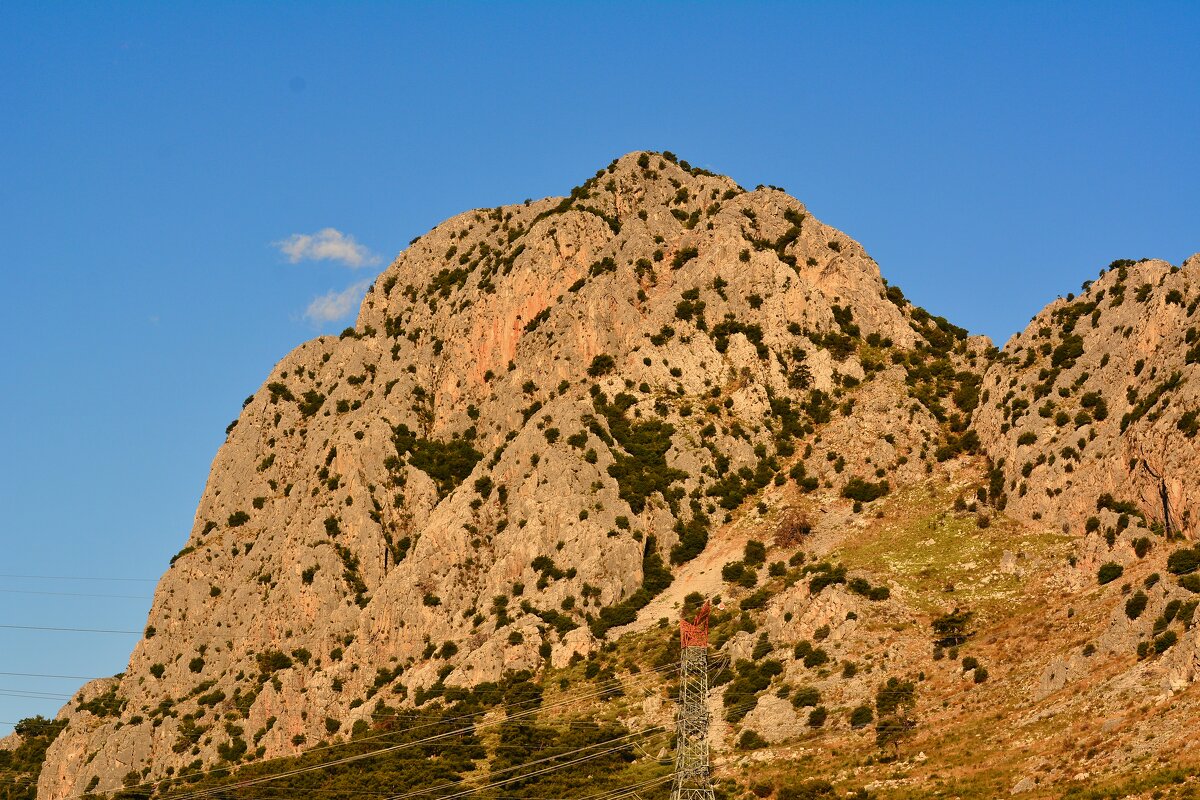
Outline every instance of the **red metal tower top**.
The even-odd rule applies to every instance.
[[[710,611],[710,603],[706,601],[692,621],[681,620],[680,625],[681,647],[708,647],[708,626]]]

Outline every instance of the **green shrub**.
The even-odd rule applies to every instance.
[[[1178,642],[1178,635],[1172,630],[1168,630],[1154,639],[1154,649],[1157,654],[1161,654]]]
[[[890,484],[885,480],[874,483],[866,481],[856,476],[851,478],[843,488],[841,492],[842,497],[859,502],[870,502],[890,493]]]
[[[1057,368],[1069,368],[1083,353],[1083,341],[1081,337],[1075,334],[1067,334],[1063,338],[1061,343],[1053,350],[1051,358],[1051,366]]]
[[[916,723],[910,714],[915,706],[915,684],[911,681],[902,681],[895,677],[890,677],[879,688],[876,695],[876,742],[879,747],[897,746],[900,739],[915,727]]]
[[[326,399],[325,395],[320,394],[313,390],[309,390],[304,393],[302,400],[297,402],[299,409],[303,417],[307,418],[313,416],[319,411]]]
[[[595,378],[603,376],[612,372],[615,367],[615,361],[612,356],[605,354],[599,354],[594,357],[587,370],[588,376]]]
[[[698,257],[698,249],[694,247],[682,247],[673,258],[671,263],[672,269],[679,269],[689,261]]]
[[[823,798],[830,798],[838,796],[832,784],[824,780],[813,779],[797,784],[786,784],[779,787],[777,794],[777,800],[819,800]]]
[[[752,651],[751,658],[756,661],[760,660],[771,653],[773,648],[771,644],[767,633],[763,631],[760,635]]]
[[[0,750],[0,798],[7,800],[34,800],[38,778],[45,760],[46,751],[66,725],[68,720],[49,720],[39,716],[19,720],[13,729],[20,739],[13,743],[13,749]]]
[[[594,408],[607,419],[611,437],[621,448],[612,450],[615,462],[608,467],[608,474],[617,481],[620,495],[635,513],[641,513],[650,494],[665,492],[671,484],[687,477],[687,473],[667,466],[666,455],[672,444],[671,438],[675,431],[674,427],[660,420],[654,420],[632,423],[623,414],[628,402],[625,395],[619,395],[613,404],[609,404],[603,394],[598,394],[594,400]]]
[[[283,652],[276,650],[268,650],[256,655],[256,662],[262,677],[268,677],[278,671],[292,667],[293,662],[291,658]]]
[[[798,688],[791,694],[791,703],[795,708],[814,707],[818,705],[820,701],[820,693],[815,687],[803,686]]]
[[[753,730],[744,730],[738,740],[737,745],[738,749],[745,750],[749,750],[760,749],[769,745],[763,737]]]
[[[769,687],[772,678],[783,673],[782,663],[775,660],[756,662],[741,660],[735,666],[736,675],[727,687],[723,699],[725,710],[724,714],[727,721],[733,724],[742,720],[754,706],[758,695]]]
[[[1148,602],[1148,597],[1144,592],[1139,590],[1126,601],[1125,608],[1125,614],[1131,620],[1137,620],[1143,612]]]
[[[872,722],[874,718],[874,713],[872,709],[869,705],[861,705],[852,710],[849,721],[852,728],[857,729],[864,727]]]
[[[239,527],[249,521],[250,517],[246,512],[239,510],[229,515],[227,522],[229,527]]]
[[[1114,562],[1107,562],[1100,567],[1098,571],[1097,577],[1099,585],[1104,585],[1113,581],[1121,577],[1124,571],[1121,565]]]
[[[405,424],[400,424],[393,429],[393,442],[398,456],[407,458],[410,465],[426,473],[435,483],[440,498],[448,494],[470,475],[478,461],[482,459],[482,454],[474,449],[466,438],[459,438],[444,442],[417,437]]]
[[[1167,568],[1173,575],[1186,575],[1195,572],[1200,566],[1200,550],[1193,548],[1175,550],[1169,556],[1167,562]]]
[[[119,716],[127,705],[127,701],[117,694],[117,686],[114,685],[85,702],[77,704],[76,709],[80,711],[85,711],[99,717]]]
[[[829,662],[829,657],[826,651],[821,648],[814,648],[804,656],[803,661],[805,667],[810,669],[821,666]]]

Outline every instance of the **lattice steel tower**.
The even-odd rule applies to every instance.
[[[684,620],[680,622],[681,649],[680,684],[677,718],[677,738],[674,775],[671,800],[715,800],[710,775],[708,730],[710,719],[707,706],[708,692],[708,628],[710,605],[706,602],[691,622]]]

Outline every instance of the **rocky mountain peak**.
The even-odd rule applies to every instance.
[[[823,223],[781,189],[748,190],[662,152],[624,155],[565,195],[458,214],[412,242],[375,280],[351,329],[304,343],[282,359],[244,406],[214,461],[190,536],[159,584],[145,633],[122,675],[87,685],[63,712],[69,723],[50,748],[38,796],[55,800],[211,766],[291,756],[314,744],[376,725],[380,707],[424,710],[459,690],[515,675],[562,675],[581,659],[595,661],[627,637],[650,637],[699,594],[737,598],[713,617],[725,655],[752,665],[776,645],[792,648],[785,686],[748,719],[774,743],[805,727],[785,695],[816,666],[812,639],[836,645],[847,661],[919,664],[935,675],[923,632],[931,619],[974,601],[984,622],[1001,626],[1020,595],[1089,586],[1097,565],[1111,561],[1141,570],[1147,537],[1190,535],[1197,513],[1196,424],[1196,255],[1180,269],[1160,261],[1117,262],[1080,295],[1052,303],[1001,350],[909,302],[856,241]],[[845,684],[830,695],[861,706],[868,684],[844,666]],[[1058,665],[1042,682],[1050,689],[1080,669]],[[986,558],[998,562],[986,577],[972,573]],[[1069,564],[1059,537],[1074,536]]]

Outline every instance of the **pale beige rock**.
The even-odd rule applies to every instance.
[[[1200,445],[1181,428],[1183,415],[1200,409],[1200,383],[1195,356],[1189,364],[1188,353],[1196,348],[1196,301],[1200,293],[1200,257],[1197,253],[1178,268],[1158,259],[1132,263],[1121,269],[1109,269],[1072,302],[1060,298],[1035,316],[1027,328],[1007,342],[1001,359],[987,369],[982,389],[989,395],[975,416],[975,426],[991,458],[1005,461],[1009,511],[1028,519],[1040,519],[1078,533],[1086,518],[1097,514],[1097,499],[1106,492],[1118,501],[1135,503],[1152,523],[1165,524],[1193,538],[1200,515]],[[1080,310],[1070,335],[1079,336],[1082,352],[1074,361],[1064,361],[1049,394],[1034,398],[1034,388],[1047,370],[1054,370],[1055,353],[1064,342],[1062,322],[1073,308]],[[1177,372],[1180,380],[1123,427],[1123,418]],[[1106,402],[1108,414],[1102,421],[1094,418],[1095,405],[1084,406],[1084,397],[1094,392]],[[1011,410],[1016,402],[1029,402],[1029,408],[1013,424]],[[1070,421],[1058,426],[1053,416],[1065,412]],[[1022,435],[1036,436],[1033,444],[1018,444]],[[1051,402],[1050,417],[1040,416],[1039,409]],[[1028,479],[1020,474],[1025,464],[1033,465]],[[1080,412],[1090,412],[1089,418],[1075,419]],[[1067,447],[1079,456],[1062,456]],[[1105,526],[1115,524],[1115,513]],[[1125,300],[1112,305],[1119,294]]]
[[[769,694],[761,696],[756,705],[746,716],[743,721],[743,727],[756,732],[766,741],[771,744],[777,744],[802,735],[807,729],[807,723],[788,700]]]

